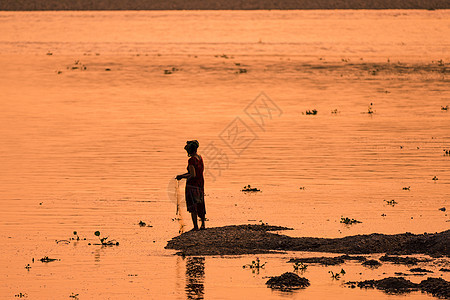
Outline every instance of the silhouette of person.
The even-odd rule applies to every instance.
[[[192,230],[199,230],[197,218],[199,217],[202,223],[200,229],[205,229],[205,217],[206,211],[204,197],[204,179],[203,174],[204,166],[202,157],[197,152],[200,143],[196,140],[187,141],[184,148],[187,152],[188,157],[190,157],[188,161],[187,173],[176,176],[177,181],[186,178],[185,198],[187,209],[191,214],[194,228]]]

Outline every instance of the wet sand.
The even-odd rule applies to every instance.
[[[410,254],[424,254],[436,257],[445,256],[450,256],[450,230],[433,234],[414,234],[408,233],[392,235],[380,234],[360,235],[337,238],[291,237],[270,232],[271,231],[289,229],[284,227],[265,225],[242,225],[211,228],[204,230],[187,232],[169,241],[165,248],[179,250],[181,255],[234,255],[268,253],[272,251],[306,251],[336,253],[359,254],[386,253],[401,255]]]

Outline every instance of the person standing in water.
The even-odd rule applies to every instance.
[[[206,228],[205,223],[205,217],[206,211],[204,197],[204,179],[203,174],[204,166],[202,158],[197,152],[200,143],[196,140],[186,141],[186,145],[184,148],[187,152],[188,157],[190,157],[188,161],[187,173],[176,176],[177,181],[186,178],[185,198],[187,209],[191,214],[194,228],[192,230],[198,230],[198,216],[201,220],[201,225],[200,229],[203,230]]]

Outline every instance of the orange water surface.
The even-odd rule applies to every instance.
[[[344,279],[333,281],[327,271],[339,271],[340,267],[309,266],[302,276],[309,278],[312,286],[295,292],[275,292],[265,286],[266,277],[293,270],[288,258],[325,254],[297,253],[259,255],[267,263],[264,269],[254,273],[241,267],[254,260],[256,256],[183,258],[164,248],[168,240],[179,234],[181,222],[192,228],[184,205],[180,222],[177,218],[174,176],[186,171],[187,157],[183,148],[186,140],[197,139],[205,161],[207,227],[261,222],[294,228],[286,234],[294,236],[338,237],[370,233],[437,232],[449,229],[449,216],[438,208],[449,207],[450,185],[450,133],[450,111],[441,108],[450,105],[449,75],[450,45],[450,11],[304,11],[0,12],[0,275],[0,299],[15,299],[20,292],[30,299],[323,299],[344,299],[426,299],[432,296],[415,292],[402,297],[371,290],[348,289],[341,283],[348,280],[379,279],[409,270],[406,266],[389,265],[373,270],[348,262]],[[447,258],[425,266],[435,272],[432,276],[450,280],[450,276],[437,270],[450,264]],[[120,246],[100,246],[94,232],[118,241]],[[342,216],[363,221],[350,227],[340,223]],[[241,189],[249,184],[262,190],[258,193],[241,193]],[[44,256],[60,259],[46,264],[37,260]],[[81,241],[60,242],[73,237],[76,230]],[[419,283],[424,277],[414,277],[409,280]],[[139,227],[140,220],[153,227]],[[317,115],[305,114],[317,109]]]

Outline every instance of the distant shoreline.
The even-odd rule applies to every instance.
[[[0,11],[34,11],[95,10],[93,11],[102,10],[332,10],[336,9],[347,10],[356,10],[369,9],[373,10],[396,9],[430,10],[443,9],[450,9],[450,0],[365,0],[363,4],[361,0],[267,0],[249,1],[237,0],[217,1],[193,0],[189,1],[181,0],[98,0],[94,1],[90,0],[23,0],[19,1],[15,0],[2,0],[0,3]]]

